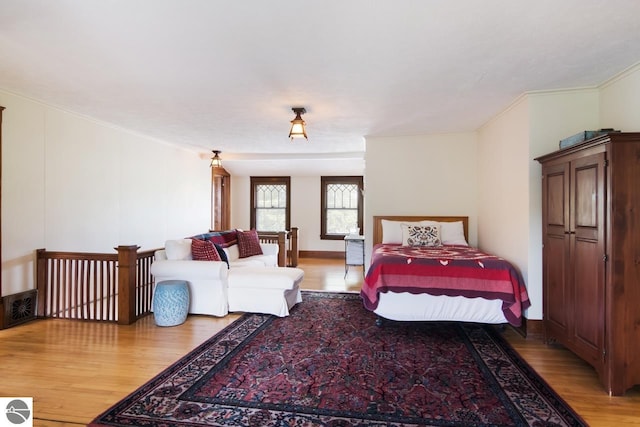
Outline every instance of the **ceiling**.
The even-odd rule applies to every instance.
[[[170,143],[183,144],[209,158],[211,149],[221,150],[224,168],[238,174],[363,174],[365,137],[474,131],[525,92],[595,86],[640,61],[640,2],[636,0],[347,0],[300,1],[288,0],[0,0],[0,88]],[[308,140],[288,141],[293,106],[305,106]]]

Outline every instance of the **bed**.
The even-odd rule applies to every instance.
[[[523,311],[531,305],[520,273],[507,261],[494,255],[484,253],[468,245],[468,217],[454,216],[375,216],[371,262],[361,292],[364,306],[382,318],[400,321],[458,321],[497,324],[508,323],[517,327],[521,326]],[[417,236],[418,242],[410,240],[412,233]]]

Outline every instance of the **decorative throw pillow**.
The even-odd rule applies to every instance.
[[[228,231],[211,232],[206,235],[205,239],[210,241],[215,244],[220,245],[223,249],[231,246],[237,244],[237,234],[236,230],[226,230]]]
[[[438,225],[428,225],[422,226],[402,224],[403,237],[402,244],[404,246],[424,246],[433,247],[442,245],[440,237],[440,230]]]
[[[256,230],[249,230],[247,231],[237,230],[238,245],[239,253],[239,258],[244,258],[256,255],[262,255],[263,253],[259,240],[258,235]]]
[[[209,241],[205,240],[196,239],[192,239],[192,243],[191,247],[193,260],[202,261],[222,261],[213,243]]]
[[[224,249],[221,245],[217,244],[214,243],[215,249],[216,249],[221,260],[222,261],[226,263],[228,268],[230,268],[229,262],[227,254],[224,250]]]

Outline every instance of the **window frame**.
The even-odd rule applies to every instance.
[[[250,176],[250,228],[259,231],[274,231],[272,230],[258,230],[256,227],[256,192],[257,186],[266,184],[273,185],[285,185],[286,189],[285,227],[287,232],[291,227],[290,215],[291,203],[291,180],[289,176],[258,177]]]
[[[358,225],[361,235],[364,230],[363,226],[364,208],[364,183],[363,176],[321,176],[321,189],[320,194],[321,202],[321,229],[320,240],[344,240],[344,237],[349,233],[339,234],[327,234],[327,209],[326,202],[327,186],[330,184],[356,184],[359,190],[358,195]]]

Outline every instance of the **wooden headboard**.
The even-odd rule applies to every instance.
[[[382,224],[382,220],[415,222],[426,220],[441,222],[451,222],[462,221],[465,238],[469,242],[468,233],[468,216],[373,216],[373,245],[375,245],[382,242],[383,233]]]

